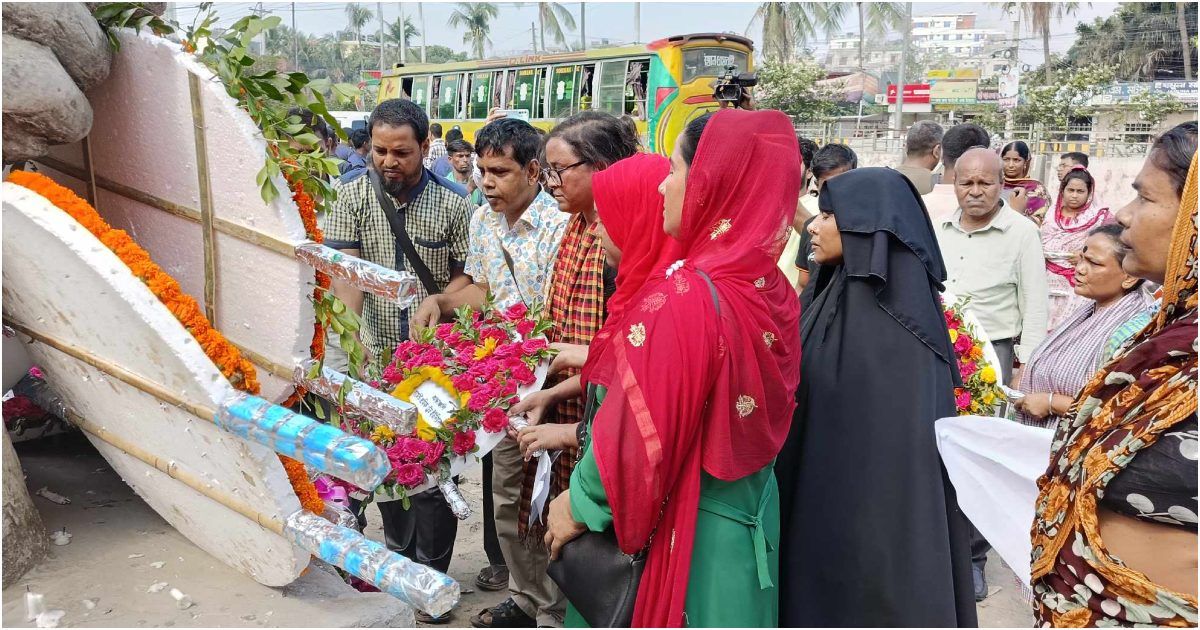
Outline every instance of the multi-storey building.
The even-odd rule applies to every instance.
[[[924,59],[937,66],[948,65],[958,66],[969,65],[984,70],[991,53],[1007,42],[1005,34],[997,29],[976,28],[976,14],[957,14],[952,15],[916,16],[912,20],[911,50],[919,51]],[[899,33],[891,33],[883,42],[870,37],[864,41],[863,68],[875,72],[894,68],[900,64],[902,41]],[[858,51],[859,41],[857,34],[848,33],[830,41],[825,61],[826,68],[832,72],[851,71],[859,67]]]

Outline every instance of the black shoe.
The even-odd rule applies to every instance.
[[[981,602],[988,597],[988,587],[983,567],[972,565],[972,572],[974,592],[975,602]]]
[[[480,570],[474,582],[477,588],[484,591],[498,591],[507,587],[509,580],[509,571],[505,565],[490,565]]]
[[[471,618],[472,626],[478,628],[536,628],[536,621],[519,608],[511,597],[492,608],[483,610],[477,615]]]

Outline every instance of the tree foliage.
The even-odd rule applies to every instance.
[[[1172,94],[1151,91],[1147,90],[1131,97],[1128,111],[1137,115],[1140,120],[1149,124],[1152,129],[1157,129],[1162,122],[1169,116],[1186,110],[1185,104]]]
[[[491,21],[497,17],[498,13],[497,4],[486,2],[457,2],[456,8],[447,21],[447,25],[453,27],[460,27],[464,29],[463,43],[468,45],[476,59],[483,59],[485,55],[485,46],[491,44],[490,33]]]
[[[1116,79],[1128,81],[1148,81],[1158,79],[1184,79],[1184,50],[1188,40],[1194,39],[1198,13],[1196,3],[1154,2],[1142,3],[1124,2],[1114,14],[1106,18],[1096,18],[1091,24],[1079,24],[1076,28],[1077,38],[1067,53],[1067,61],[1078,66],[1099,63],[1116,64]],[[1187,39],[1181,38],[1177,13],[1179,6],[1185,10],[1184,23],[1192,28]],[[1188,53],[1194,62],[1196,53],[1195,48],[1187,44]]]
[[[762,22],[762,48],[765,59],[780,62],[790,61],[796,58],[797,49],[817,38],[819,34],[830,35],[840,26],[843,10],[838,3],[796,2],[761,2],[747,28],[747,34],[755,22]]]
[[[1043,129],[1064,133],[1073,117],[1092,115],[1093,109],[1088,103],[1103,91],[1114,81],[1115,69],[1112,64],[1093,64],[1061,74],[1054,85],[1030,86],[1024,90],[1025,101],[1014,110],[1015,121],[1020,124],[1039,124]]]
[[[791,116],[798,122],[820,122],[830,119],[837,111],[837,103],[839,96],[834,89],[820,86],[816,83],[825,78],[825,70],[812,60],[803,59],[784,63],[770,61],[758,69],[759,85],[756,89],[755,98],[758,107],[762,109],[778,109]]]

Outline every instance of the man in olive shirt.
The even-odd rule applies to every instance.
[[[959,206],[954,214],[937,222],[937,236],[948,276],[946,289],[958,297],[971,297],[968,308],[975,314],[991,341],[999,359],[1003,380],[1015,386],[1020,374],[1013,375],[1014,358],[1023,365],[1047,333],[1048,293],[1040,236],[1036,225],[1009,207],[1001,197],[1003,181],[1001,160],[995,152],[985,148],[968,149],[956,162],[954,184]],[[976,600],[981,601],[988,595],[984,571],[989,545],[973,527],[971,535],[973,574]]]
[[[933,171],[941,161],[942,143],[944,131],[940,125],[932,121],[918,121],[909,128],[906,138],[906,152],[904,160],[896,169],[912,182],[920,195],[926,195],[932,191],[934,183]]]

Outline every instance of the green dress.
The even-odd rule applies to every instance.
[[[722,481],[702,472],[699,512],[696,523],[695,541],[685,606],[684,625],[694,627],[778,627],[777,553],[779,538],[779,498],[772,464],[753,474],[733,482]],[[573,518],[593,531],[603,531],[612,526],[612,514],[588,438],[570,480],[570,501]],[[599,386],[591,388],[591,411],[583,420],[590,424],[604,397],[605,389]],[[586,622],[569,604],[565,622],[566,627],[587,627]]]

